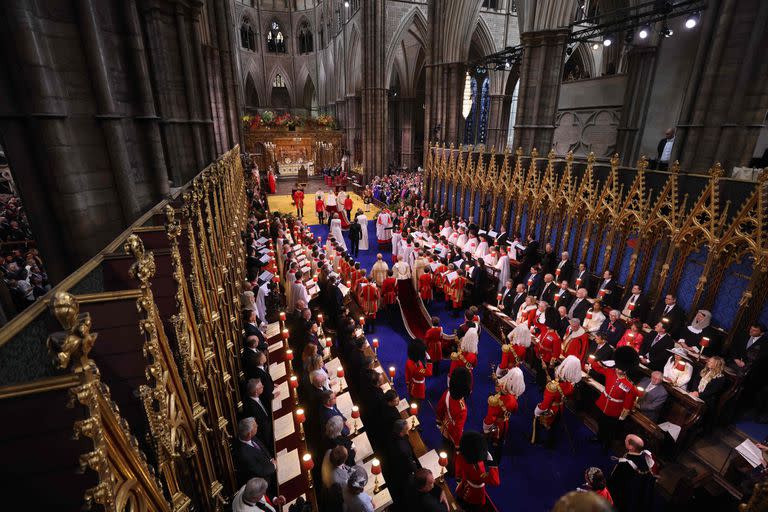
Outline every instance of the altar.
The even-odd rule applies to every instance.
[[[314,174],[314,163],[301,161],[297,162],[293,162],[289,157],[286,161],[277,161],[279,173],[280,176],[298,176],[299,172],[302,167],[307,171],[308,175]]]
[[[342,156],[341,139],[341,132],[328,129],[293,129],[268,127],[250,130],[246,135],[246,151],[251,154],[252,159],[260,168],[265,169],[270,167],[277,168],[281,176],[296,177],[303,166],[309,176],[321,173],[323,168],[338,166]]]

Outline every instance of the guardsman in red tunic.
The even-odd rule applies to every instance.
[[[382,284],[381,295],[382,293],[383,304],[387,307],[392,305],[396,303],[397,289],[397,281],[395,277],[392,269],[387,270],[387,277],[383,280]]]
[[[319,224],[324,224],[323,220],[325,212],[325,206],[324,201],[322,195],[317,194],[315,202],[316,214],[318,218]]]
[[[487,446],[484,438],[479,432],[466,432],[462,437],[458,454],[456,458],[455,471],[456,479],[460,480],[455,493],[456,497],[463,508],[472,510],[476,507],[481,507],[485,505],[487,500],[486,485],[496,486],[500,485],[500,478],[498,468],[498,461],[489,460]]]
[[[425,340],[429,356],[434,366],[434,370],[436,374],[439,367],[439,363],[442,359],[443,343],[443,331],[438,317],[431,317],[431,327],[425,332]]]
[[[421,298],[425,305],[429,303],[433,299],[432,282],[432,275],[431,271],[429,267],[425,267],[424,272],[419,278],[419,294]]]
[[[627,377],[626,372],[636,367],[639,362],[639,356],[632,347],[625,346],[617,348],[614,354],[615,367],[608,367],[599,361],[591,365],[591,369],[605,377],[605,383],[604,390],[596,401],[597,408],[603,413],[598,419],[598,435],[597,439],[607,445],[611,442],[619,421],[626,418],[634,406],[639,394],[631,380]]]
[[[464,271],[460,269],[456,278],[448,285],[450,289],[450,296],[455,313],[456,312],[461,309],[464,298],[464,291],[466,284],[466,279],[464,276]]]
[[[501,376],[505,371],[519,366],[525,361],[527,348],[531,345],[531,332],[525,324],[520,324],[507,335],[509,343],[502,345],[502,358],[497,370],[497,375]]]
[[[339,260],[338,269],[339,274],[344,285],[348,279],[349,271],[349,264],[346,258],[342,256]]]
[[[586,362],[586,356],[589,343],[589,338],[588,334],[581,325],[580,321],[576,318],[570,320],[570,324],[566,332],[562,342],[561,353],[562,358],[569,355],[573,355],[579,358],[582,362]]]
[[[370,283],[366,276],[367,272],[364,268],[359,271],[359,276],[354,285],[353,286],[357,295],[360,299],[362,303],[362,291],[363,285]]]
[[[467,417],[467,410],[465,399],[469,395],[471,374],[466,368],[458,368],[449,382],[449,387],[443,394],[436,405],[436,417],[443,440],[443,448],[449,455],[449,463],[447,467],[450,473],[453,469],[453,460],[454,452],[458,447],[462,437]]]
[[[406,362],[405,373],[405,379],[409,397],[412,402],[414,401],[420,404],[425,398],[426,386],[426,377],[431,376],[433,366],[427,357],[426,346],[419,340],[413,340],[408,347],[408,358]]]
[[[547,323],[552,325],[543,325],[541,329],[535,328],[533,333],[534,337],[538,331],[538,338],[533,339],[535,354],[538,360],[534,366],[536,373],[536,382],[539,387],[543,388],[548,380],[546,372],[546,369],[554,367],[560,360],[562,340],[554,327],[555,320],[549,319]]]
[[[510,416],[518,410],[518,399],[525,390],[525,382],[521,368],[512,368],[502,377],[496,380],[496,394],[489,396],[487,412],[483,422],[483,431],[490,441],[494,449],[494,456],[500,461],[504,441],[508,430]]]
[[[362,303],[361,304],[363,312],[366,317],[366,322],[365,327],[370,326],[373,331],[375,328],[375,322],[378,309],[380,296],[379,291],[375,284],[376,283],[369,283],[361,288]]]
[[[297,218],[303,218],[304,195],[304,191],[300,188],[294,192],[293,197],[297,212]]]
[[[535,444],[537,435],[537,424],[550,431],[549,444],[554,444],[554,439],[551,428],[565,404],[565,400],[573,394],[575,386],[582,379],[581,362],[576,356],[568,356],[555,370],[555,377],[547,382],[544,392],[542,401],[537,405],[534,411],[535,421],[531,442]]]

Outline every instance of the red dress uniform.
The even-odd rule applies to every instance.
[[[527,348],[520,345],[514,344],[504,344],[502,347],[502,357],[499,366],[500,369],[510,369],[519,366],[525,359]]]
[[[354,269],[354,267],[351,267],[350,270],[349,280],[350,280],[352,286],[352,290],[356,290],[357,289],[357,285],[359,280],[362,275],[361,271],[359,270]]]
[[[341,277],[342,280],[346,282],[348,280],[349,266],[348,262],[344,259],[341,259],[339,263],[339,273]]]
[[[352,210],[353,206],[353,202],[351,198],[352,197],[347,196],[344,202],[344,206],[343,204],[345,210]]]
[[[546,329],[546,331],[541,331],[545,333],[539,337],[539,342],[535,347],[535,351],[537,355],[545,364],[550,365],[551,362],[559,359],[561,351],[561,339],[556,330],[554,329]]]
[[[383,298],[384,305],[391,305],[396,302],[397,286],[397,281],[395,277],[388,277],[383,280],[381,293]]]
[[[293,198],[294,202],[297,208],[302,208],[303,210],[304,196],[304,192],[300,190],[298,190],[294,193]]]
[[[323,199],[316,199],[315,203],[316,213],[324,213],[325,211],[325,207]]]
[[[432,327],[425,332],[425,340],[427,347],[427,351],[431,360],[434,362],[439,362],[442,358],[442,327]]]
[[[630,346],[636,350],[639,354],[643,341],[643,335],[640,333],[634,333],[628,329],[623,335],[615,347],[618,348],[624,346]],[[635,336],[630,336],[631,333]]]
[[[268,170],[268,181],[269,193],[271,194],[275,194],[276,190],[276,181],[274,173],[270,170],[269,172]]]
[[[625,376],[619,378],[614,368],[608,368],[598,362],[592,365],[592,370],[605,376],[605,390],[599,397],[596,402],[597,407],[607,416],[614,418],[619,418],[624,410],[631,410],[638,395],[634,384]]]
[[[489,396],[487,412],[483,422],[484,431],[491,428],[495,425],[497,430],[491,430],[494,440],[497,441],[505,438],[509,423],[509,416],[518,411],[518,402],[517,397],[513,394],[498,394]]]
[[[469,352],[461,351],[456,353],[457,355],[456,359],[453,359],[453,355],[449,371],[450,376],[456,368],[469,365],[468,368],[471,372],[477,365],[477,354]]]
[[[485,489],[485,485],[500,486],[500,480],[498,468],[494,466],[486,467],[485,463],[469,464],[460,453],[456,458],[455,469],[456,478],[461,480],[456,489],[456,497],[469,504],[476,505],[485,505],[487,498]]]
[[[426,389],[425,378],[432,375],[432,364],[430,363],[425,364],[421,361],[416,362],[410,359],[408,359],[406,363],[405,372],[405,378],[409,396],[416,399],[424,400]]]
[[[574,390],[573,384],[567,381],[550,380],[547,384],[545,388],[542,401],[536,406],[543,411],[550,411],[552,419],[557,415],[564,405],[564,400],[572,395]]]
[[[589,342],[589,338],[586,332],[578,336],[568,339],[571,328],[569,327],[564,338],[562,345],[562,357],[564,358],[570,355],[573,355],[580,359],[584,363],[586,356]]]
[[[369,284],[361,289],[362,307],[364,314],[369,318],[375,319],[378,310],[379,302],[379,289],[372,284]]]
[[[445,390],[437,405],[436,413],[436,417],[440,425],[440,430],[443,436],[450,440],[456,447],[458,447],[467,417],[467,411],[464,399],[456,400],[452,399],[448,390]]]
[[[534,325],[538,309],[534,307],[526,311],[524,310],[520,316],[520,322],[518,323],[523,323],[530,327]]]
[[[432,275],[428,273],[423,273],[419,278],[419,292],[421,299],[425,301],[432,299]]]
[[[433,282],[434,288],[444,290],[445,284],[445,278],[442,274],[448,270],[447,266],[440,264],[433,273]]]
[[[466,283],[466,279],[462,276],[457,276],[455,280],[449,285],[451,292],[450,294],[454,309],[455,308],[460,308],[463,302],[464,294],[464,290]]]

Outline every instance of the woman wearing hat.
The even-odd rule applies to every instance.
[[[664,380],[676,387],[686,390],[693,372],[692,364],[688,360],[687,354],[682,348],[676,347],[669,350],[673,355],[668,359],[663,371]]]

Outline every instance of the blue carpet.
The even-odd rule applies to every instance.
[[[759,423],[751,420],[741,420],[736,422],[734,426],[757,441],[763,442],[768,436],[768,424]]]
[[[526,390],[520,401],[520,410],[510,419],[510,427],[500,466],[501,483],[500,487],[487,487],[488,493],[500,511],[523,510],[533,512],[550,510],[559,497],[582,484],[584,472],[590,466],[600,467],[607,475],[613,465],[608,456],[598,445],[588,442],[593,433],[568,410],[564,415],[575,453],[571,450],[571,443],[562,428],[558,433],[556,446],[551,450],[529,444],[534,410],[542,395],[536,386],[533,375],[526,372]],[[487,397],[494,392],[490,374],[491,365],[500,362],[501,352],[499,344],[483,329],[480,336],[478,367],[474,371],[474,389],[468,402],[468,419],[465,429],[482,431],[482,423],[487,407]],[[380,340],[379,358],[383,367],[396,366],[397,372],[394,385],[401,397],[407,397],[404,380],[406,349],[409,339],[398,312],[389,318],[385,315],[380,316],[374,332],[368,334],[369,339],[375,337]],[[442,440],[435,421],[435,405],[446,388],[446,378],[449,361],[442,361],[439,376],[427,379],[427,398],[418,415],[423,427],[422,437],[429,448],[439,449]],[[435,302],[427,307],[431,314],[440,318],[442,327],[450,334],[461,324],[461,319],[451,317],[443,302]],[[377,252],[375,222],[368,222],[370,250],[360,252],[358,259],[362,267],[369,270],[375,261]],[[328,226],[311,226],[313,234],[327,238]],[[386,261],[391,265],[391,251],[382,252]],[[455,489],[455,481],[449,479],[451,490]],[[344,234],[349,247],[348,237]]]

